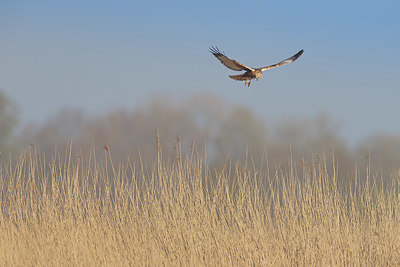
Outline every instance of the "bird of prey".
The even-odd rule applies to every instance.
[[[262,72],[266,70],[287,64],[292,62],[299,58],[302,54],[304,52],[303,49],[291,57],[280,62],[269,66],[258,68],[252,68],[242,64],[234,60],[229,58],[222,52],[216,47],[211,47],[210,52],[224,65],[230,69],[237,71],[245,70],[245,73],[238,75],[230,75],[229,77],[235,80],[241,81],[245,80],[245,85],[250,86],[251,80],[254,79],[260,79],[262,76]]]

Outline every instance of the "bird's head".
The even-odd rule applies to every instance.
[[[256,69],[254,73],[255,74],[255,78],[258,80],[259,79],[262,77],[262,71],[260,69]]]

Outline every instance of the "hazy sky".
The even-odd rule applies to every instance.
[[[283,118],[312,118],[319,112],[325,112],[342,125],[341,134],[352,143],[360,138],[376,133],[400,134],[400,51],[400,1],[191,1],[62,1],[14,1],[0,0],[0,89],[19,106],[22,123],[40,122],[64,107],[76,107],[93,114],[121,107],[132,110],[157,94],[172,94],[175,99],[183,99],[204,92],[211,92],[231,103],[239,104],[252,109],[260,118],[273,123]],[[216,45],[228,55],[249,66],[259,67],[275,63],[292,55],[301,49],[305,50],[303,56],[292,64],[265,72],[261,80],[252,82],[251,88],[244,87],[244,83],[231,80],[228,75],[239,74],[222,66],[208,51],[210,45]]]

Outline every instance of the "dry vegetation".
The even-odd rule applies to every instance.
[[[250,160],[237,163],[226,162],[220,168],[211,170],[206,163],[206,156],[193,152],[187,156],[177,153],[177,158],[172,160],[163,159],[160,150],[155,164],[149,168],[139,160],[128,159],[124,162],[113,162],[110,149],[106,147],[104,154],[96,155],[94,150],[86,157],[71,154],[69,149],[62,155],[55,153],[52,159],[47,161],[32,147],[15,160],[6,161],[3,155],[0,177],[0,262],[6,265],[95,266],[103,265],[168,266],[181,265],[235,266],[304,265],[386,265],[394,266],[400,264],[400,201],[398,181],[394,181],[390,187],[379,186],[374,183],[360,181],[369,179],[355,175],[346,187],[338,186],[336,168],[324,160],[305,162],[289,162],[289,167],[270,174],[266,159],[261,166],[253,166]]]

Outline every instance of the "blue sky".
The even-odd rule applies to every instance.
[[[0,89],[19,106],[22,123],[40,122],[64,107],[80,108],[91,115],[121,107],[131,110],[158,94],[170,94],[177,100],[210,91],[228,102],[248,107],[268,123],[274,123],[284,118],[311,118],[324,111],[342,125],[341,134],[351,143],[374,133],[400,134],[400,82],[400,52],[400,1],[166,1],[63,1],[4,1],[0,1]],[[257,67],[276,63],[302,49],[306,51],[296,63],[265,72],[261,80],[252,82],[251,88],[244,87],[243,83],[230,80],[227,75],[238,74],[221,65],[208,51],[210,45],[216,45],[229,56],[247,65]]]

